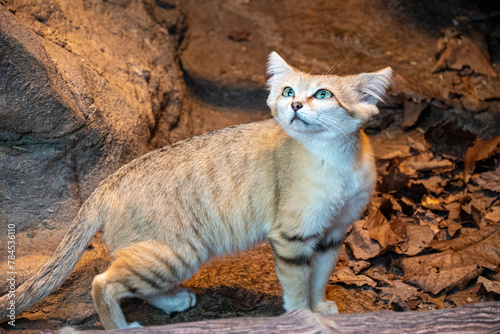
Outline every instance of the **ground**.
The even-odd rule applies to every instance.
[[[233,1],[215,0],[202,2],[186,1],[176,6],[186,15],[186,29],[179,37],[178,56],[187,90],[184,102],[190,112],[181,113],[177,126],[171,129],[170,142],[235,124],[248,122],[270,117],[265,103],[266,57],[271,50],[279,51],[291,64],[302,70],[317,73],[349,74],[392,66],[396,75],[390,93],[381,105],[381,114],[368,124],[366,130],[374,146],[380,176],[376,195],[362,219],[354,225],[346,241],[339,264],[327,288],[327,297],[336,301],[341,313],[357,313],[383,310],[420,311],[458,306],[479,301],[499,300],[500,209],[497,140],[500,130],[500,30],[498,5],[485,1],[475,2],[461,1],[424,3],[417,1]],[[185,312],[167,315],[137,299],[123,301],[123,309],[128,320],[153,325],[230,317],[283,315],[281,288],[275,274],[270,247],[264,243],[245,253],[217,259],[203,266],[195,276],[184,284],[197,293],[198,305]],[[82,329],[101,328],[89,294],[92,277],[103,270],[110,261],[99,234],[92,242],[70,279],[61,289],[22,315],[15,323],[18,333],[33,333],[37,330],[53,331],[67,324]],[[466,152],[480,138],[493,139],[479,151],[482,158],[466,157]],[[42,263],[47,255],[33,256],[33,263]],[[0,328],[12,329],[3,323]]]

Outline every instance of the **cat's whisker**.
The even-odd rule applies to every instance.
[[[324,124],[329,125],[334,128],[341,132],[343,134],[347,136],[349,135],[349,133],[341,123],[334,119],[322,115],[318,115],[317,118],[318,120],[323,122]]]
[[[331,66],[329,70],[322,75],[322,77],[329,75],[336,67],[338,63],[341,59],[341,57],[344,55],[340,55],[342,56],[339,56],[333,65],[334,66]]]
[[[341,62],[341,63],[336,66],[334,65],[333,69],[331,69],[328,73],[327,71],[327,75],[331,74],[332,73],[345,63],[345,62],[352,57],[348,56]]]

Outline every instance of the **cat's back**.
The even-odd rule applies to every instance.
[[[232,126],[190,138],[181,141],[148,153],[134,160],[121,168],[107,179],[103,184],[110,189],[128,182],[140,182],[144,183],[157,182],[188,172],[200,171],[206,168],[221,168],[233,166],[233,168],[243,168],[245,164],[263,153],[275,150],[289,138],[280,126],[274,121],[268,120]]]

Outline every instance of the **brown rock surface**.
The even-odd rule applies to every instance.
[[[169,130],[176,125],[181,113],[184,85],[176,60],[175,38],[148,13],[148,3],[133,0],[123,4],[81,1],[9,1],[6,6],[0,4],[0,118],[0,220],[4,223],[16,225],[18,283],[29,272],[33,271],[55,248],[65,231],[65,226],[72,221],[81,204],[102,179],[130,160],[149,151],[153,147],[170,142]],[[6,230],[2,226],[0,252],[2,257],[2,279],[6,262]],[[35,252],[41,257],[37,262],[31,258]],[[3,279],[0,286],[6,285]]]

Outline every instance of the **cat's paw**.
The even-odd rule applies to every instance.
[[[325,302],[318,304],[313,310],[313,312],[321,313],[326,314],[338,314],[338,309],[335,302],[333,301],[325,301]]]
[[[128,323],[127,327],[128,329],[131,328],[142,328],[143,326],[138,323],[140,322],[134,321],[136,322]]]
[[[147,302],[156,307],[164,311],[165,313],[170,314],[173,312],[181,312],[186,310],[192,307],[196,304],[196,295],[186,289],[179,289],[170,294],[160,295],[156,296],[152,296],[146,299]]]

